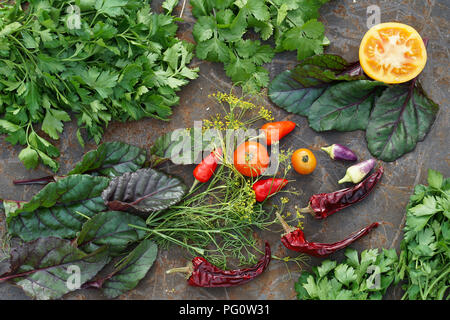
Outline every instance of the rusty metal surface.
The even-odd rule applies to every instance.
[[[304,220],[304,232],[309,241],[333,242],[374,221],[383,221],[387,223],[351,246],[359,251],[368,248],[399,248],[405,216],[404,210],[415,183],[425,183],[427,168],[439,169],[446,176],[450,176],[449,139],[449,72],[448,68],[449,40],[448,18],[450,13],[449,0],[407,1],[346,0],[342,1],[332,0],[321,9],[321,20],[326,26],[326,34],[332,43],[326,52],[339,54],[348,60],[357,60],[359,42],[366,30],[366,10],[369,5],[378,5],[381,9],[381,22],[396,21],[411,25],[425,38],[429,39],[427,64],[419,79],[427,93],[441,107],[436,120],[424,141],[419,143],[414,151],[391,163],[384,163],[385,173],[380,185],[363,202],[330,217],[324,221],[317,221],[308,215]],[[294,282],[298,279],[299,269],[295,264],[273,261],[266,272],[257,279],[240,287],[205,289],[188,287],[182,275],[165,275],[165,270],[172,267],[184,265],[189,258],[184,250],[174,247],[169,250],[161,250],[155,263],[148,274],[133,291],[123,295],[121,299],[295,299]],[[199,79],[193,81],[180,92],[180,105],[174,109],[174,115],[169,123],[148,119],[137,122],[111,124],[106,130],[104,141],[119,140],[146,148],[160,135],[173,129],[192,126],[194,121],[208,118],[214,111],[214,103],[206,96],[217,91],[230,91],[231,83],[224,73],[222,65],[205,61],[194,60],[193,64],[200,67]],[[335,191],[339,188],[337,182],[344,174],[347,166],[343,163],[331,161],[318,147],[340,142],[354,149],[362,160],[370,157],[363,132],[342,133],[332,132],[318,134],[309,128],[305,118],[287,113],[266,101],[276,120],[292,120],[298,124],[298,128],[281,142],[281,148],[309,148],[314,151],[319,164],[311,176],[300,176],[293,171],[287,178],[297,180],[291,184],[302,194],[288,204],[292,211],[294,205],[304,206],[312,193]],[[47,168],[41,167],[33,171],[27,171],[17,158],[20,148],[10,146],[2,135],[0,139],[0,194],[2,198],[28,200],[38,191],[40,187],[13,186],[12,179],[39,177],[52,173]],[[80,147],[75,136],[76,125],[72,123],[67,125],[64,134],[58,144],[61,151],[61,173],[66,172],[88,150],[95,147],[89,143],[85,151]],[[267,65],[272,77],[296,63],[294,53],[277,54],[272,63]],[[0,299],[28,299],[21,289],[4,282],[0,287]],[[183,15],[185,22],[181,23],[179,37],[193,42],[191,32],[194,22],[188,4]],[[279,241],[279,232],[265,232],[260,234],[261,239],[268,239],[274,253],[280,256],[289,254]],[[105,299],[97,290],[83,290],[67,295],[66,299]],[[167,166],[165,170],[185,177],[188,184],[192,182],[192,167]],[[400,290],[396,288],[388,291],[387,299],[399,298]],[[340,261],[344,257],[341,251],[329,257]],[[319,264],[320,259],[309,259],[308,266]],[[159,1],[151,5],[157,10]],[[181,4],[174,12],[179,14]],[[4,232],[4,227],[0,226],[0,232]],[[0,223],[5,217],[0,215]]]

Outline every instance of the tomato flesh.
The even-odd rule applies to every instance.
[[[427,56],[425,46],[422,39],[416,30],[409,26],[398,23],[383,23],[373,27],[366,33],[361,42],[359,54],[360,63],[365,73],[373,79],[387,83],[400,83],[408,81],[416,77],[423,69],[426,63]]]

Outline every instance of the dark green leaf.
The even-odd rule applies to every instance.
[[[155,261],[157,256],[157,245],[149,239],[145,239],[132,251],[127,256],[109,275],[86,284],[86,287],[92,287],[101,288],[104,294],[109,298],[114,298],[126,292],[135,288],[141,279],[143,279]]]
[[[95,251],[101,246],[108,245],[109,251],[111,254],[116,255],[123,253],[129,244],[141,240],[145,237],[146,233],[145,231],[129,226],[132,225],[139,226],[145,228],[146,226],[145,221],[138,217],[125,212],[111,211],[107,211],[98,213],[89,220],[85,222],[77,239],[78,248],[89,253]]]
[[[351,131],[366,128],[369,119],[370,113],[380,88],[384,84],[380,82],[365,80],[358,80],[338,83],[328,88],[311,106],[309,110],[308,120],[311,128],[317,131],[325,131],[334,129],[340,131]]]
[[[86,254],[72,245],[71,241],[52,237],[36,239],[12,250],[11,255],[11,272],[0,278],[0,282],[11,279],[15,281],[17,285],[21,286],[27,294],[34,298],[44,300],[61,298],[65,294],[77,289],[71,279],[74,271],[79,271],[80,286],[95,276],[109,261],[108,253],[106,246],[90,254]],[[72,283],[74,287],[68,285]]]
[[[58,236],[62,238],[70,238],[75,237],[76,233],[80,231],[87,217],[92,217],[99,212],[104,211],[106,207],[101,197],[101,193],[108,185],[109,179],[102,177],[96,177],[85,175],[72,175],[47,185],[36,195],[31,200],[15,210],[6,210],[8,230],[11,235],[17,236],[26,241],[33,240],[43,236]]]
[[[413,81],[412,83],[392,86],[386,89],[376,102],[371,114],[366,134],[369,151],[376,157],[384,161],[393,161],[400,157],[404,154],[413,150],[418,142],[423,140],[434,121],[439,107],[431,100],[426,97],[420,87],[415,86]]]
[[[144,165],[146,158],[146,150],[120,142],[107,142],[102,144],[95,150],[90,151],[85,154],[80,162],[76,164],[69,174],[92,173],[94,172],[109,177],[115,177],[127,172],[133,172],[139,169]]]
[[[145,213],[158,210],[163,210],[180,201],[186,192],[186,186],[177,178],[171,177],[161,172],[151,169],[140,169],[133,173],[128,172],[119,177],[113,178],[108,187],[102,194],[102,196],[106,204],[111,210],[126,211]]]
[[[334,81],[341,80],[354,80],[364,78],[360,73],[360,68],[355,68],[354,64],[349,63],[339,56],[333,55],[321,55],[314,56],[303,61],[296,67],[292,70],[288,70],[281,73],[269,84],[269,97],[277,105],[286,110],[303,116],[307,116],[311,106],[325,91]]]

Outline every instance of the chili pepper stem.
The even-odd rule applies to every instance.
[[[284,219],[281,216],[278,212],[275,212],[276,216],[280,222],[283,227],[286,235],[294,230],[295,230],[295,228],[288,225]]]
[[[192,274],[193,270],[193,266],[192,263],[189,263],[187,266],[183,267],[179,267],[170,269],[166,271],[166,274],[177,273],[185,273],[189,276],[188,277]]]
[[[198,184],[199,182],[199,180],[195,179],[188,193],[190,194],[195,188]]]
[[[314,211],[311,207],[309,203],[308,206],[300,209],[299,210],[300,213],[308,213],[314,215]]]

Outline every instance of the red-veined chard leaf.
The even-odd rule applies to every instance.
[[[8,280],[13,280],[18,285],[22,287],[25,292],[33,298],[45,300],[61,298],[64,294],[77,289],[77,283],[72,282],[74,271],[79,271],[80,281],[79,285],[82,285],[97,275],[97,274],[109,261],[108,251],[106,246],[98,249],[97,251],[87,254],[80,250],[74,247],[71,241],[53,237],[41,238],[34,241],[26,243],[12,250],[10,259],[11,271],[0,278],[0,282]]]
[[[121,253],[132,243],[141,240],[145,237],[146,233],[145,231],[129,226],[132,225],[146,227],[145,221],[139,217],[125,212],[113,211],[105,211],[97,214],[89,220],[85,222],[77,238],[78,249],[79,248],[86,252],[92,252],[96,250],[101,246],[108,245],[111,255],[116,255]]]
[[[121,142],[108,142],[102,144],[95,150],[90,151],[85,154],[82,159],[69,174],[94,173],[110,177],[115,177],[127,172],[133,172],[141,168],[144,164],[146,160],[146,150]]]
[[[349,63],[344,59],[339,56],[325,54],[311,57],[300,62],[294,69],[285,71],[281,73],[270,83],[269,90],[269,97],[274,103],[287,111],[295,113],[304,116],[308,115],[311,106],[327,89],[331,85],[336,81],[347,81],[366,78],[361,73],[361,69],[359,65],[354,63]]]
[[[141,169],[133,173],[128,172],[119,177],[113,178],[110,183],[107,189],[103,191],[102,196],[106,204],[111,210],[120,211],[127,211],[141,213],[148,213],[153,211],[165,209],[181,200],[186,192],[186,186],[177,178],[169,176],[162,172],[152,169]]]
[[[381,82],[366,80],[351,81],[341,82],[329,87],[311,106],[308,115],[309,126],[316,131],[325,131],[334,129],[340,131],[351,131],[366,128],[375,99],[380,92],[380,87],[385,86]]]
[[[111,273],[104,277],[87,283],[84,288],[94,287],[95,288],[101,288],[104,294],[109,298],[114,298],[130,290],[134,289],[142,278],[144,278],[156,259],[157,253],[157,245],[152,241],[148,239],[145,239],[129,253],[125,259],[120,262]]]
[[[82,226],[86,219],[92,217],[96,214],[107,209],[101,196],[102,191],[108,186],[109,179],[105,177],[97,177],[86,175],[73,175],[61,179],[46,186],[28,202],[20,204],[19,208],[16,201],[4,201],[5,205],[5,212],[7,219],[8,232],[12,235],[18,236],[25,241],[28,241],[47,236],[57,236],[63,238],[70,238],[75,237],[77,232],[81,230]]]
[[[288,70],[281,73],[272,81],[269,87],[269,96],[274,103],[286,110],[303,116],[307,116],[311,127],[317,131],[335,130],[344,131],[351,131],[365,128],[368,147],[372,155],[384,161],[393,161],[409,151],[413,150],[418,141],[422,141],[433,123],[439,107],[424,94],[422,90],[415,80],[408,84],[393,85],[389,87],[375,81],[367,80],[361,73],[361,69],[358,63],[350,64],[340,57],[331,55],[318,55],[303,61],[292,70]]]
[[[370,152],[376,157],[384,161],[393,161],[404,154],[413,150],[418,142],[423,140],[434,121],[438,110],[438,106],[426,96],[420,86],[416,85],[415,80],[408,84],[391,86],[384,91],[377,101],[372,111],[366,133],[366,138]]]

